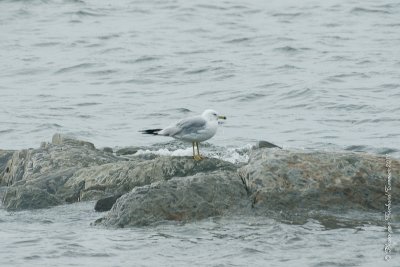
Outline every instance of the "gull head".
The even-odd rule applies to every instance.
[[[226,117],[224,116],[219,115],[216,111],[211,109],[207,109],[202,113],[202,117],[207,120],[210,121],[218,121],[220,119],[226,120]]]

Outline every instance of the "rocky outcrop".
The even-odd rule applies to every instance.
[[[289,212],[293,210],[317,211],[322,210],[384,210],[388,199],[384,192],[387,181],[388,173],[384,157],[361,153],[282,150],[267,143],[259,144],[249,152],[249,163],[239,165],[212,158],[196,161],[189,157],[159,156],[152,154],[132,154],[121,156],[114,155],[111,149],[103,150],[96,149],[93,144],[56,134],[51,143],[43,143],[40,148],[17,151],[0,151],[0,196],[3,202],[3,207],[9,210],[44,208],[65,203],[90,200],[99,200],[96,205],[96,210],[101,211],[111,210],[96,223],[108,226],[124,227],[138,225],[147,225],[165,220],[189,221],[215,216],[223,216],[233,214],[256,214],[260,215],[277,214],[288,211],[288,214],[308,214],[301,212]],[[400,165],[398,160],[392,159],[391,166],[391,200],[393,206],[400,204]]]
[[[337,209],[342,210],[355,209],[370,209],[383,210],[387,199],[384,192],[388,174],[384,157],[360,153],[351,153],[304,151],[293,151],[260,149],[251,151],[249,163],[240,169],[239,173],[253,202],[253,207],[256,211],[298,209]],[[400,174],[399,161],[393,159],[391,169],[393,198],[400,204],[400,185],[399,180]]]
[[[214,216],[243,213],[263,215],[276,217],[277,214],[284,219],[297,220],[306,218],[310,211],[328,210],[337,212],[354,209],[383,210],[387,200],[384,191],[388,175],[384,157],[373,156],[368,154],[308,151],[293,151],[263,148],[251,150],[249,163],[236,171],[230,170],[226,172],[216,171],[205,174],[201,172],[187,177],[175,177],[169,180],[152,183],[147,186],[137,186],[129,193],[121,197],[106,216],[97,222],[104,225],[122,227],[138,225],[145,225],[164,220],[176,220],[181,221],[194,220]],[[396,181],[392,186],[397,202],[393,201],[394,205],[399,204],[399,161],[392,159],[392,181]]]
[[[0,178],[1,182],[8,187],[3,197],[4,207],[9,210],[16,210],[38,208],[44,208],[62,203],[69,203],[88,200],[94,200],[127,193],[136,187],[150,184],[159,181],[165,181],[175,177],[183,177],[193,175],[199,172],[223,171],[225,170],[236,171],[235,165],[221,160],[208,159],[198,162],[189,157],[155,157],[149,158],[133,157],[129,160],[95,148],[93,144],[84,141],[76,140],[56,134],[53,138],[52,143],[43,143],[41,148],[17,151],[13,154],[4,168],[8,171]],[[43,195],[43,201],[30,201],[30,199],[38,199]]]

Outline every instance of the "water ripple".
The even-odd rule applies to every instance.
[[[68,12],[65,14],[70,15],[75,15],[79,17],[98,17],[105,16],[105,14],[95,10],[88,9],[84,9],[74,12]]]
[[[79,107],[93,106],[97,105],[101,105],[101,103],[95,102],[82,102],[84,103],[79,103],[75,105]]]
[[[295,12],[293,13],[275,13],[271,15],[274,17],[278,17],[291,18],[295,18],[297,17],[306,15],[306,13],[299,12]]]
[[[283,93],[280,99],[282,100],[285,99],[290,99],[299,98],[308,97],[312,95],[313,93],[312,89],[306,88],[302,90],[295,89],[287,92]]]
[[[62,74],[70,72],[77,71],[81,69],[85,69],[92,68],[98,65],[99,64],[89,63],[80,63],[82,64],[77,64],[69,67],[65,67],[60,69],[55,72],[55,74]]]
[[[356,7],[351,10],[351,13],[355,13],[356,14],[361,13],[382,14],[390,14],[390,12],[386,10],[378,9],[372,9],[360,7]]]

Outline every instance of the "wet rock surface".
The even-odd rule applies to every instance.
[[[117,162],[119,159],[111,154],[95,149],[94,145],[88,142],[73,139],[56,134],[53,137],[52,143],[43,143],[41,147],[37,149],[28,149],[14,152],[11,158],[6,164],[4,173],[0,178],[0,184],[9,187],[3,197],[3,203],[6,209],[13,210],[17,210],[31,208],[44,208],[62,203],[71,202],[56,195],[58,192],[73,175],[77,171],[83,168],[100,165],[112,162]],[[43,196],[43,201],[30,202],[30,198],[37,199]]]
[[[157,182],[147,186],[137,187],[119,199],[108,214],[103,219],[98,222],[104,225],[121,227],[142,225],[146,225],[165,220],[185,221],[203,219],[212,216],[221,216],[233,213],[243,212],[250,209],[250,203],[247,198],[247,193],[235,171],[216,171],[207,173],[200,173],[182,178],[183,177],[176,177],[166,181]]]
[[[109,211],[115,203],[122,195],[116,195],[112,196],[100,199],[96,202],[95,207],[94,206],[95,211],[101,212],[105,211]]]
[[[260,148],[278,148],[282,149],[283,148],[279,146],[269,142],[267,141],[261,140],[257,142],[254,147],[255,149]]]
[[[16,151],[0,151],[0,179],[2,207],[8,210],[18,210],[44,208],[67,203],[91,200],[98,200],[95,209],[99,211],[108,211],[97,223],[105,226],[122,227],[151,224],[166,220],[183,221],[197,220],[213,216],[225,216],[239,214],[251,214],[267,216],[284,213],[290,217],[294,214],[301,219],[307,214],[320,210],[355,210],[384,211],[387,198],[384,191],[387,183],[388,171],[384,157],[362,153],[338,152],[299,151],[265,147],[249,150],[249,163],[233,164],[216,158],[207,158],[201,161],[194,161],[192,157],[158,156],[153,154],[122,156],[116,156],[108,150],[99,150],[90,142],[82,141],[56,134],[51,143],[42,143],[41,148]],[[400,168],[398,159],[390,159],[392,205],[399,205],[400,195]]]
[[[116,153],[116,155],[132,155],[136,153],[137,153],[140,148],[136,147],[125,147],[127,148],[122,148],[117,150]]]
[[[53,206],[58,205],[63,203],[63,201],[55,196],[55,195],[50,193],[45,189],[36,186],[27,185],[23,186],[17,186],[8,188],[4,196],[5,208],[9,210],[23,210],[28,209],[47,208]]]
[[[113,195],[121,195],[126,193],[136,187],[151,184],[155,182],[168,180],[174,177],[186,177],[201,172],[232,170],[237,170],[234,164],[216,159],[206,159],[199,162],[195,161],[190,157],[171,157],[161,156],[153,159],[145,160],[141,158],[135,158],[128,161],[123,161],[84,168],[76,172],[73,177],[67,181],[62,190],[56,193],[65,199],[70,198],[78,198],[81,200],[94,200]]]
[[[1,177],[5,177],[3,176],[10,171],[8,167],[7,169],[7,164],[8,162],[12,157],[14,153],[14,151],[6,150],[0,150],[0,186],[2,186],[3,185]]]
[[[295,151],[259,149],[251,152],[249,163],[240,169],[239,173],[251,197],[255,209],[261,211],[267,210],[308,209],[368,209],[383,210],[387,199],[385,192],[385,184],[387,184],[388,170],[386,166],[385,157],[372,155],[363,153],[303,151]],[[395,205],[400,199],[400,189],[399,178],[400,174],[399,161],[393,159],[391,169],[393,198],[397,199]]]

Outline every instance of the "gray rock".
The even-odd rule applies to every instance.
[[[369,209],[383,211],[387,198],[384,194],[387,172],[384,158],[367,154],[344,152],[291,151],[265,148],[251,150],[249,163],[243,167],[220,160],[210,158],[200,161],[195,161],[190,157],[173,157],[133,155],[128,158],[115,156],[111,153],[96,149],[92,143],[73,139],[56,134],[51,143],[42,143],[41,148],[16,151],[0,151],[0,187],[0,195],[7,210],[42,208],[79,201],[104,199],[96,204],[98,210],[107,210],[116,201],[109,213],[104,217],[100,223],[107,226],[121,227],[150,224],[165,220],[188,221],[215,216],[255,213],[267,216],[277,214],[281,217],[281,211],[293,210],[286,219],[302,221],[305,217],[298,210],[304,210],[308,213],[320,210],[329,210]],[[400,165],[398,160],[392,159],[391,173],[392,177],[392,205],[398,205],[400,200]]]
[[[96,200],[113,195],[121,195],[130,191],[135,187],[150,184],[157,181],[164,181],[176,177],[189,176],[199,172],[208,172],[218,170],[237,170],[233,164],[219,160],[209,159],[198,162],[189,157],[158,157],[150,159],[139,157],[134,157],[130,160],[125,159],[103,151],[95,149],[91,143],[72,139],[56,134],[52,143],[43,143],[41,147],[37,149],[15,151],[5,167],[8,171],[2,178],[1,183],[11,188],[4,195],[3,200],[4,206],[10,210],[29,208],[41,208],[62,203],[71,203],[79,201]],[[42,196],[47,200],[24,204],[29,198],[21,198],[20,202],[15,200],[20,196],[27,196],[24,190],[33,194],[39,192],[48,192]],[[35,192],[32,188],[38,188]],[[53,198],[47,196],[52,194]],[[53,200],[53,205],[49,202]]]
[[[250,203],[248,200],[246,191],[240,179],[234,171],[215,171],[214,172],[200,173],[185,177],[176,177],[166,181],[162,181],[139,187],[134,188],[131,192],[124,195],[119,199],[108,214],[102,219],[96,222],[106,226],[120,227],[146,225],[165,220],[183,221],[187,221],[203,219],[212,216],[221,216],[231,214],[236,214],[250,209]]]
[[[0,208],[3,208],[3,204],[2,201],[6,192],[8,188],[9,187],[4,186],[0,186]]]
[[[8,170],[7,165],[8,162],[12,157],[14,153],[14,151],[6,150],[0,150],[0,186],[3,185],[5,185],[4,180],[3,178],[5,174],[9,172],[9,168]]]
[[[109,211],[115,203],[122,195],[116,195],[112,196],[100,199],[96,202],[95,207],[94,206],[95,211],[101,212],[105,211]]]
[[[384,157],[379,157],[371,155],[358,153],[314,152],[259,149],[251,152],[249,164],[240,169],[239,173],[252,199],[254,209],[263,212],[270,210],[305,209],[371,209],[382,210],[387,199],[384,194],[385,184],[387,180],[387,170]],[[400,203],[400,187],[399,178],[400,174],[399,161],[392,160],[392,188],[393,192],[392,199]]]
[[[109,153],[113,153],[113,149],[109,147],[105,147],[101,149],[103,150],[101,151]]]
[[[59,205],[60,199],[64,201],[71,202],[78,200],[80,196],[70,196],[64,199],[56,195],[57,191],[61,189],[67,181],[78,170],[83,168],[112,162],[116,162],[120,159],[108,153],[95,149],[92,143],[65,138],[58,134],[53,137],[53,143],[44,145],[37,149],[22,150],[14,152],[12,157],[8,162],[5,168],[7,170],[1,178],[0,184],[5,185],[10,187],[3,199],[4,205],[7,209],[41,208],[49,206],[50,201],[54,199],[54,205]],[[55,197],[49,198],[44,193],[43,197],[47,199],[46,201],[39,201],[23,204],[13,200],[17,197],[21,195],[21,202],[30,200],[22,197],[27,195],[24,190],[35,193],[45,191]],[[34,190],[31,188],[37,188],[38,190]]]
[[[278,148],[282,149],[282,147],[278,146],[267,141],[261,140],[262,141],[258,141],[254,148]]]
[[[120,160],[116,157],[110,154],[93,148],[88,142],[74,141],[70,139],[65,140],[60,137],[58,137],[58,141],[44,148],[24,150],[14,152],[13,157],[8,162],[6,167],[10,171],[3,176],[3,184],[10,186],[21,180],[34,179],[46,174],[55,172],[69,168],[74,168],[78,169],[91,166],[99,165]],[[62,143],[60,139],[66,141]],[[54,136],[60,136],[57,134]]]
[[[206,159],[202,161],[195,161],[190,157],[159,157],[149,160],[145,160],[138,158],[135,160],[118,162],[106,164],[81,169],[74,174],[57,194],[61,199],[78,198],[81,200],[95,200],[112,195],[121,195],[127,193],[136,187],[150,184],[155,182],[168,180],[174,177],[183,177],[193,175],[200,172],[207,172],[219,170],[221,171],[226,170],[236,171],[236,166],[231,163],[215,159]]]
[[[127,148],[122,148],[116,151],[116,155],[120,156],[121,155],[132,155],[136,153],[139,149],[138,147],[125,147]]]
[[[86,147],[94,150],[95,148],[94,144],[86,141],[78,140],[75,138],[74,138],[57,133],[53,135],[52,140],[52,144],[60,146],[61,145],[66,145],[82,147]]]
[[[5,208],[10,211],[11,210],[36,209],[39,208],[46,208],[57,205],[58,205],[64,202],[52,194],[43,189],[33,186],[17,186],[12,187],[8,187],[8,188],[5,194]]]

